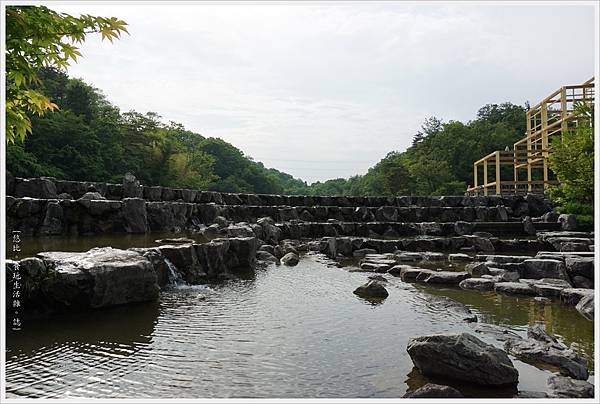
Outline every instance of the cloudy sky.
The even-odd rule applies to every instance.
[[[363,173],[391,150],[404,150],[426,117],[436,116],[446,120],[470,120],[483,104],[509,101],[521,105],[528,100],[533,104],[561,85],[580,83],[591,77],[594,71],[594,8],[589,5],[493,5],[389,3],[311,3],[297,4],[104,4],[49,4],[54,9],[72,14],[84,13],[122,18],[129,24],[130,35],[112,44],[91,35],[82,47],[83,58],[70,68],[70,75],[81,78],[104,91],[110,100],[123,110],[156,111],[167,121],[174,120],[205,136],[223,138],[260,162],[311,182]]]

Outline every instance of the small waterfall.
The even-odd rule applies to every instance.
[[[181,276],[174,264],[166,257],[164,257],[164,261],[167,266],[168,270],[168,284],[172,286],[184,285],[186,283]]]

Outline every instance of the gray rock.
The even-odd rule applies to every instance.
[[[228,226],[229,225],[229,221],[225,218],[222,216],[216,216],[213,221],[213,223],[217,224],[219,227],[220,228],[224,228]]]
[[[475,276],[475,277],[483,275],[490,274],[488,267],[488,264],[485,262],[473,262],[473,263],[466,264],[465,269],[471,276]]]
[[[577,311],[588,320],[593,321],[594,319],[594,294],[589,294],[586,296],[582,297],[579,301],[576,306]]]
[[[55,199],[57,196],[57,190],[54,181],[48,178],[33,178],[29,179],[23,179],[15,184],[14,196],[18,198],[27,197],[45,199]]]
[[[388,281],[384,276],[380,275],[369,275],[368,278],[370,280],[378,281],[380,282],[387,283]]]
[[[107,199],[100,194],[101,193],[95,192],[85,192],[87,193],[83,194],[79,200],[105,200]]]
[[[593,295],[594,291],[593,289],[571,288],[566,288],[561,291],[560,300],[567,304],[573,305],[577,305],[582,298],[589,295]]]
[[[457,221],[454,226],[454,230],[457,235],[461,235],[472,234],[473,232],[474,226],[472,223],[461,221]]]
[[[260,261],[268,262],[272,262],[277,264],[281,261],[280,260],[272,254],[267,251],[262,250],[258,250],[260,251],[257,251],[256,258]]]
[[[577,228],[577,220],[575,215],[571,214],[561,214],[558,218],[558,222],[561,223],[561,226],[563,230],[568,231],[575,231]]]
[[[123,198],[123,214],[125,225],[125,230],[129,233],[144,233],[148,232],[148,222],[146,204],[144,200],[139,198]]]
[[[402,281],[408,282],[412,281],[416,281],[419,276],[425,277],[434,271],[427,269],[419,268],[415,268],[407,266],[402,266],[399,274]]]
[[[530,216],[526,216],[523,220],[523,229],[526,234],[531,235],[536,235],[537,232],[532,220]]]
[[[134,175],[130,173],[126,173],[123,179],[122,185],[123,193],[123,198],[143,198],[143,189],[139,182]]]
[[[377,254],[377,251],[373,249],[369,248],[362,248],[364,249],[360,249],[356,250],[352,253],[354,257],[361,258],[365,257],[368,254]]]
[[[55,301],[74,307],[87,307],[96,308],[151,300],[155,300],[158,296],[157,276],[149,260],[134,251],[105,248],[95,248],[83,253],[61,252],[46,252],[38,254],[46,266],[54,269],[56,276],[43,285],[46,295]]]
[[[432,271],[422,278],[419,276],[415,279],[426,283],[437,284],[451,284],[456,285],[463,281],[471,276],[466,272],[440,271]]]
[[[523,271],[521,275],[522,278],[532,279],[551,278],[557,278],[566,279],[566,268],[563,262],[559,260],[531,258],[523,261]]]
[[[567,272],[571,277],[576,275],[581,276],[594,280],[594,257],[567,256],[565,259],[565,263]]]
[[[404,395],[404,398],[462,398],[464,397],[461,392],[449,386],[442,385],[430,383],[428,383],[423,386],[412,392]]]
[[[379,281],[371,280],[366,283],[367,284],[362,285],[355,289],[353,293],[361,297],[366,298],[375,298],[379,299],[388,297],[389,295],[388,291],[385,288]]]
[[[471,289],[480,290],[484,291],[493,290],[495,283],[493,280],[484,278],[470,278],[462,280],[459,284],[459,287],[463,289]]]
[[[423,336],[409,339],[407,350],[415,366],[426,376],[436,376],[464,381],[479,385],[499,385],[516,384],[518,380],[518,372],[505,352],[489,344],[485,343],[473,335],[464,333],[460,334],[444,334]]]
[[[549,222],[554,223],[558,221],[558,219],[559,215],[556,212],[550,211],[541,216],[543,222]]]
[[[452,254],[449,254],[448,256],[448,260],[451,262],[460,262],[471,261],[472,259],[473,258],[468,255],[463,253],[456,253]]]
[[[508,353],[525,362],[535,365],[542,364],[546,364],[558,367],[561,374],[581,380],[586,380],[588,377],[587,364],[585,360],[570,349],[562,348],[564,349],[557,348],[556,345],[530,339],[525,340],[521,339],[510,339],[505,342],[505,349]]]
[[[299,263],[299,259],[298,255],[292,252],[285,254],[281,259],[281,261],[284,265],[289,266],[295,266]]]
[[[494,289],[496,292],[500,292],[508,294],[516,294],[529,295],[534,296],[536,293],[531,286],[523,283],[517,282],[499,282],[494,285]]]
[[[594,284],[593,280],[590,279],[582,276],[576,275],[575,276],[571,276],[572,283],[575,288],[583,288],[592,289],[594,288]]]
[[[188,238],[184,237],[179,237],[181,238],[167,238],[155,240],[156,243],[165,244],[191,244],[195,242],[193,239]]]
[[[57,199],[68,200],[72,200],[74,199],[72,195],[68,193],[61,193],[57,195]]]
[[[549,397],[570,398],[594,398],[594,385],[584,380],[576,380],[568,377],[560,376],[552,376],[548,379]]]

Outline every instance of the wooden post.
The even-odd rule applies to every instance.
[[[567,129],[567,119],[566,121],[567,113],[567,104],[566,93],[566,89],[563,85],[563,87],[561,87],[561,139],[562,139]]]
[[[488,181],[488,162],[486,158],[483,163],[484,163],[484,179],[483,183],[484,189],[484,195],[487,196],[488,194],[488,189],[487,185]]]
[[[496,170],[496,195],[500,195],[501,193],[501,187],[500,180],[501,182],[500,173],[501,175],[500,166],[500,151],[496,151],[496,155],[495,156],[496,160],[495,164]]]
[[[478,185],[478,176],[477,163],[474,163],[473,173],[474,175],[474,188],[476,189]]]
[[[544,191],[547,187],[548,177],[548,166],[547,162],[548,156],[548,119],[547,103],[543,102],[541,106],[541,117],[542,121],[541,132],[542,157],[543,181],[543,187]]]
[[[531,182],[532,178],[531,165],[531,136],[530,138],[531,130],[531,116],[530,111],[526,114],[527,120],[527,148],[526,152],[527,164],[527,175],[528,187],[527,185],[528,192],[531,192]]]

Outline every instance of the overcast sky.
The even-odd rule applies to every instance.
[[[167,121],[174,120],[207,137],[221,137],[258,161],[311,182],[363,173],[391,150],[404,150],[426,117],[436,116],[445,120],[470,120],[483,104],[509,101],[521,105],[528,100],[533,104],[563,84],[577,84],[590,78],[594,71],[594,7],[587,5],[512,5],[422,4],[388,2],[376,4],[371,3],[239,4],[202,5],[186,4],[122,4],[90,5],[72,3],[63,5],[49,4],[54,9],[72,14],[86,13],[103,16],[115,16],[128,22],[130,35],[112,44],[91,35],[81,49],[84,56],[68,72],[103,90],[109,100],[124,111],[157,112]]]

